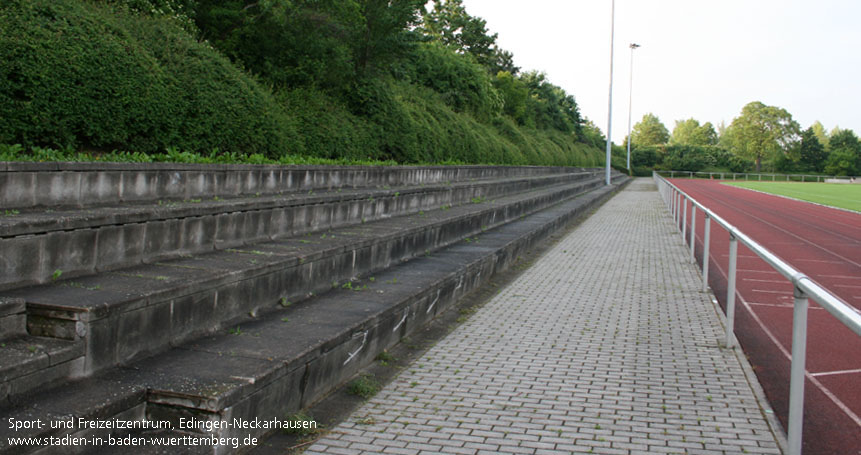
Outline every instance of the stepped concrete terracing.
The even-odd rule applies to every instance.
[[[331,209],[306,213],[324,220],[298,232],[284,229],[285,235],[260,234],[256,228],[242,230],[235,247],[175,255],[166,260],[89,273],[36,286],[12,288],[0,293],[0,325],[4,349],[0,350],[0,390],[6,401],[2,413],[16,419],[83,417],[90,419],[135,418],[174,422],[189,416],[208,421],[278,418],[311,403],[355,373],[357,369],[470,290],[477,287],[533,243],[610,196],[625,178],[617,174],[614,185],[604,187],[598,170],[562,170],[558,168],[510,168],[466,167],[467,180],[423,187],[378,188],[272,198],[261,203],[266,207],[337,205],[346,200],[390,199],[378,205],[371,220],[347,209],[348,216],[334,223]],[[66,429],[0,430],[0,436],[92,435],[125,434],[121,431]],[[251,211],[267,211],[254,201],[218,201],[205,209],[229,214],[233,204],[251,204]],[[218,436],[260,435],[272,429],[223,428],[213,433]],[[249,219],[245,226],[291,224],[298,212],[292,212],[280,221]],[[198,431],[174,427],[165,434],[203,434]],[[21,453],[4,440],[0,441],[0,452]],[[234,449],[221,445],[207,449],[208,453],[230,452]],[[103,218],[94,215],[92,226],[104,226]],[[68,221],[77,226],[89,222],[85,217]],[[454,170],[440,170],[441,175],[458,175]],[[412,168],[404,168],[410,176],[422,173]],[[178,218],[200,217],[182,211]],[[140,214],[164,213],[144,208]]]
[[[82,207],[163,200],[184,200],[217,196],[246,196],[276,194],[287,192],[345,188],[368,188],[388,186],[406,186],[475,180],[509,178],[523,176],[532,177],[543,175],[583,171],[579,168],[517,166],[507,167],[481,166],[294,166],[259,165],[204,165],[165,163],[132,164],[126,163],[42,163],[10,162],[0,164],[0,204],[7,209],[65,206]]]
[[[381,188],[316,187],[306,190],[305,180],[298,180],[292,188],[284,184],[277,187],[286,190],[280,194],[255,193],[242,197],[243,192],[213,194],[180,200],[158,199],[108,206],[86,205],[82,208],[56,207],[49,209],[15,209],[15,216],[0,217],[0,246],[6,257],[0,264],[0,289],[50,282],[59,273],[68,278],[191,254],[233,247],[250,243],[427,210],[445,205],[457,205],[476,199],[484,199],[593,177],[591,173],[582,171],[557,172],[545,175],[487,180],[486,173],[467,168],[485,180],[438,181],[455,172],[441,172],[420,178],[424,174],[410,171],[409,186],[386,186]],[[377,178],[370,182],[385,182],[398,179]],[[4,191],[12,193],[15,188],[7,186]],[[154,195],[166,192],[153,190]]]

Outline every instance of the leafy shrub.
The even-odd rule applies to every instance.
[[[653,168],[661,162],[663,158],[659,151],[659,146],[638,146],[632,147],[631,156],[631,164],[635,169],[639,167]]]
[[[284,109],[296,120],[298,129],[301,133],[305,146],[305,153],[312,156],[324,158],[355,160],[372,160],[381,158],[380,128],[366,118],[353,114],[343,101],[321,90],[307,87],[282,90],[277,96]]]
[[[149,153],[160,151],[171,145],[190,150],[221,150],[227,152],[260,153],[275,157],[281,153],[302,151],[302,145],[289,119],[268,91],[207,45],[198,42],[169,17],[138,14],[121,7],[74,0],[9,0],[0,5],[0,107],[0,142],[25,145],[105,149],[120,148]]]
[[[717,146],[676,145],[658,145],[654,146],[638,146],[632,149],[632,165],[639,174],[645,171],[640,169],[658,169],[691,171],[696,172],[707,168],[728,169],[734,172],[743,172],[753,165],[746,160],[738,157],[724,148]]]
[[[705,153],[697,147],[693,146],[666,146],[666,154],[663,160],[663,165],[666,169],[690,171],[696,172],[713,163]]]
[[[432,89],[441,95],[443,100],[457,112],[469,112],[481,121],[487,121],[499,115],[503,106],[502,100],[486,70],[470,56],[458,54],[438,42],[429,42],[418,45],[412,60],[413,70],[412,79],[417,83]]]
[[[293,87],[303,85],[313,85],[325,87],[344,87],[353,79],[355,71],[351,45],[361,25],[361,17],[356,1],[312,0],[253,2],[241,0],[198,0],[195,18],[203,36],[207,37],[217,49],[252,72],[278,87]]]

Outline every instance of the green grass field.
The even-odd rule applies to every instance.
[[[814,183],[745,181],[743,182],[724,182],[729,185],[756,190],[764,192],[846,209],[861,212],[861,184]]]

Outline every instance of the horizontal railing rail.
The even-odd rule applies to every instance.
[[[788,455],[801,455],[802,425],[806,352],[808,299],[812,299],[857,335],[861,336],[861,313],[793,267],[663,177],[657,172],[653,172],[653,178],[658,186],[659,192],[674,218],[677,227],[681,224],[682,241],[686,243],[690,231],[690,260],[695,263],[696,209],[704,212],[704,232],[702,262],[703,290],[708,290],[709,266],[710,229],[712,221],[726,230],[730,235],[729,254],[729,269],[727,275],[726,317],[726,347],[734,347],[734,326],[737,260],[739,241],[792,283],[794,290],[794,303],[790,379],[789,420],[787,430]],[[689,232],[687,226],[687,210],[689,203],[691,207],[691,224]]]
[[[656,170],[655,173],[664,177],[677,178],[694,178],[730,180],[759,181],[785,181],[808,182],[824,182],[827,180],[849,183],[857,183],[861,184],[861,177],[853,176],[820,175],[812,174],[790,174],[768,173],[715,172],[670,170]]]

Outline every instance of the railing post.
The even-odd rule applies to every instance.
[[[682,197],[682,232],[681,230],[683,243],[684,244],[686,243],[687,227],[687,199],[683,194]]]
[[[792,336],[792,346],[789,413],[789,420],[787,429],[788,437],[788,455],[802,455],[802,432],[804,396],[807,326],[808,297],[796,287],[794,293],[793,329]]]
[[[670,189],[670,208],[671,214],[674,219],[675,216],[675,191],[671,186]]]
[[[704,231],[704,238],[703,261],[702,269],[703,273],[703,292],[707,292],[708,288],[709,264],[710,229],[710,217],[708,213],[709,212],[705,212]]]
[[[672,189],[669,185],[665,183],[665,200],[668,210],[672,211],[672,198],[671,200]]]
[[[696,206],[692,203],[691,229],[690,242],[690,251],[691,263],[695,263],[695,246],[696,224]]]
[[[726,304],[726,347],[731,349],[734,345],[733,334],[734,328],[735,306],[736,277],[737,273],[737,263],[738,241],[735,235],[730,232],[729,258],[728,282]]]
[[[673,191],[673,219],[675,223],[675,227],[678,228],[678,209],[679,211],[678,197],[679,195],[677,191]]]

